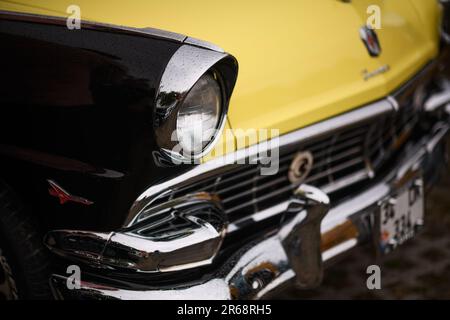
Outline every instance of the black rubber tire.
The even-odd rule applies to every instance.
[[[0,301],[9,300],[18,300],[18,292],[15,280],[10,266],[6,258],[3,253],[0,247]]]
[[[42,235],[38,234],[37,224],[29,212],[26,207],[10,187],[0,180],[0,246],[3,250],[3,254],[10,267],[16,283],[18,291],[18,295],[20,299],[51,299],[51,292],[49,286],[49,261],[47,249],[43,246],[42,239]]]

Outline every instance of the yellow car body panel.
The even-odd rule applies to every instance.
[[[277,129],[283,134],[347,111],[386,96],[410,78],[438,54],[440,9],[436,0],[360,0],[347,3],[335,0],[290,0],[279,2],[264,0],[233,0],[225,1],[197,0],[95,1],[79,0],[75,3],[81,7],[81,19],[86,20],[135,27],[151,27],[184,34],[217,44],[236,57],[239,63],[239,76],[231,102],[228,117],[232,129]],[[0,9],[21,12],[60,16],[67,16],[66,9],[73,1],[48,0],[36,1],[17,0],[13,2],[0,1]],[[370,15],[366,9],[375,3],[381,10],[381,29],[377,31],[382,49],[381,56],[372,58],[360,38],[359,30],[365,24]],[[387,67],[387,71],[364,80],[364,72],[370,73]],[[222,139],[218,147],[223,149],[226,139]]]

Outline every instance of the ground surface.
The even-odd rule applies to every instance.
[[[430,193],[426,205],[426,225],[423,231],[415,238],[399,249],[377,261],[370,249],[361,249],[356,251],[336,265],[327,269],[323,284],[319,289],[306,291],[298,291],[294,289],[288,289],[277,297],[283,299],[450,299],[450,167],[448,167],[439,183]],[[366,267],[377,263],[381,268],[381,290],[368,290],[366,286],[367,275]]]

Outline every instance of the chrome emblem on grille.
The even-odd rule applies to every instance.
[[[296,154],[290,166],[288,174],[289,181],[294,184],[298,184],[302,183],[306,179],[312,168],[313,164],[313,157],[310,151],[303,151]]]
[[[378,57],[381,53],[381,46],[376,33],[375,30],[367,26],[363,26],[360,30],[360,36],[369,53],[371,57]]]

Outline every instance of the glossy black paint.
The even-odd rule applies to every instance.
[[[446,33],[448,35],[450,35],[450,1],[446,0],[447,1],[441,1],[443,8],[442,27],[442,31]]]
[[[152,183],[187,170],[187,166],[162,166],[154,136],[152,120],[156,92],[160,79],[169,59],[182,44],[178,41],[101,29],[83,28],[79,30],[69,30],[62,24],[50,24],[2,19],[0,23],[0,40],[2,44],[0,88],[0,177],[14,187],[40,218],[45,229],[64,228],[110,231],[121,226],[133,201]],[[47,179],[52,179],[71,193],[94,202],[90,207],[75,203],[59,204],[58,199],[49,196]]]

